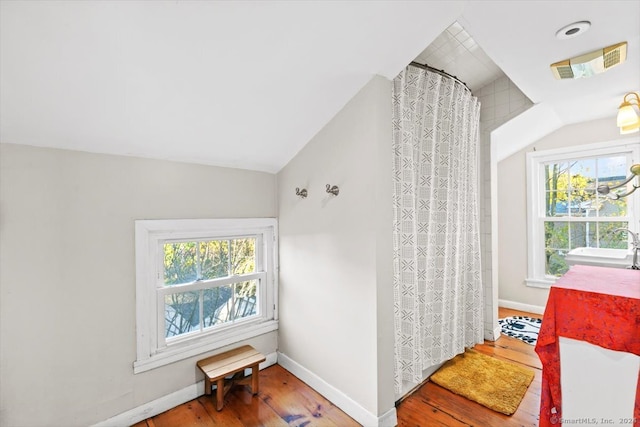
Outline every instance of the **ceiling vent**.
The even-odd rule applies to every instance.
[[[569,59],[555,63],[550,66],[553,74],[556,79],[573,79],[590,77],[594,75],[602,73],[613,67],[622,63],[626,60],[627,46],[627,42],[623,42],[611,46]]]

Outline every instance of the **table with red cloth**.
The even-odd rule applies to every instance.
[[[582,265],[573,265],[551,288],[535,350],[543,365],[539,427],[561,426],[562,412],[562,399],[560,383],[560,365],[559,336],[584,341],[607,349],[640,355],[640,270],[608,268]],[[634,411],[634,427],[640,426],[640,378],[638,379]]]

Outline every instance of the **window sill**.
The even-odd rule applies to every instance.
[[[525,281],[525,285],[528,287],[546,289],[548,289],[556,282],[557,278],[552,279],[546,278],[542,279],[536,278],[526,278]]]
[[[169,347],[143,360],[136,360],[133,365],[134,371],[134,375],[173,363],[190,357],[261,335],[278,329],[278,320],[271,320],[266,322],[244,327],[240,330],[230,331],[224,334],[214,335],[212,338],[205,341],[193,342],[186,342],[182,344]]]

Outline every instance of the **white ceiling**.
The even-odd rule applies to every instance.
[[[504,76],[503,72],[491,59],[463,27],[458,22],[454,22],[434,40],[427,47],[414,61],[420,64],[427,65],[433,68],[444,71],[460,80],[475,93],[484,86],[500,77]]]
[[[314,1],[6,1],[0,1],[0,142],[185,161],[277,172],[376,74],[392,79],[456,21],[490,59],[513,81],[549,120],[519,120],[516,135],[522,135],[522,141],[507,141],[511,144],[526,144],[528,135],[546,134],[561,125],[614,116],[624,93],[640,89],[640,0],[605,1]],[[626,63],[590,79],[556,81],[551,75],[549,64],[623,41],[628,41],[628,58]],[[589,19],[593,27],[582,36],[567,40],[557,40],[554,33],[568,23]],[[472,66],[461,66],[460,78],[474,87],[482,82]]]

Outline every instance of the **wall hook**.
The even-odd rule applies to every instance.
[[[335,185],[333,186],[332,186],[329,184],[327,184],[326,187],[326,192],[335,195],[333,196],[338,196],[339,192],[339,187]]]
[[[296,195],[302,198],[306,198],[308,194],[307,190],[305,189],[300,190],[297,186],[296,189]]]

